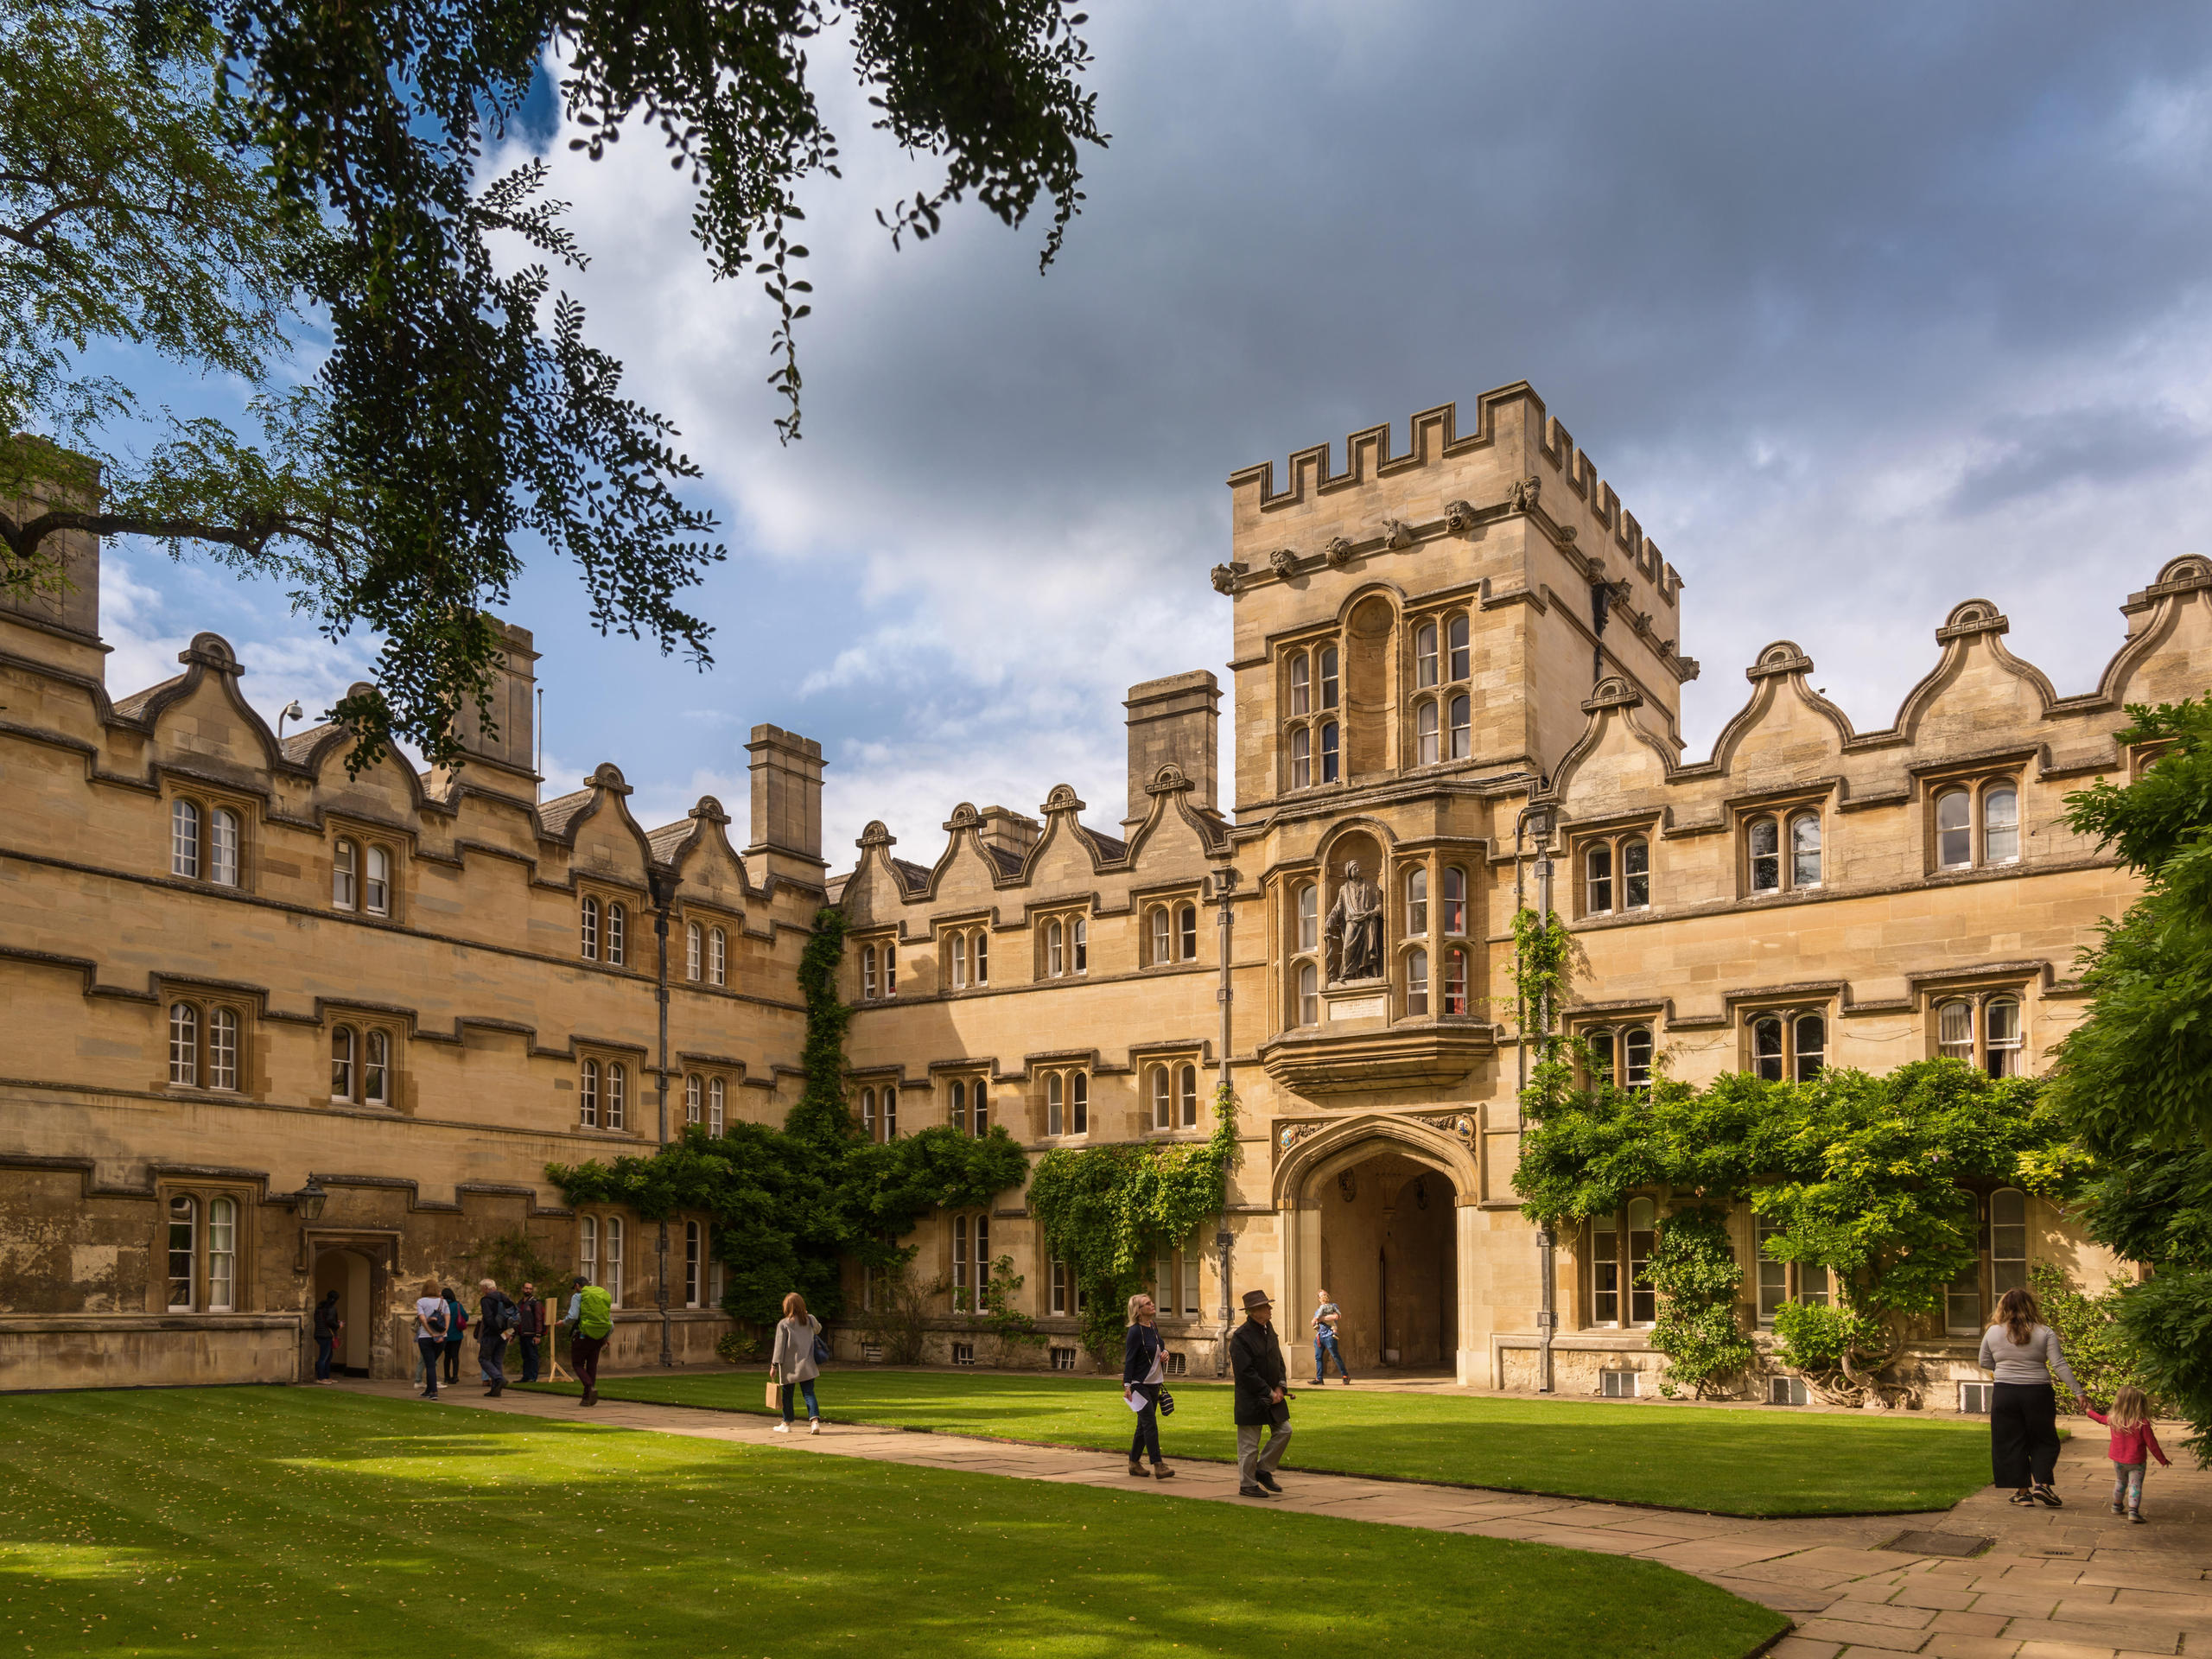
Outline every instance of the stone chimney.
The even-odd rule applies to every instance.
[[[756,880],[776,875],[819,886],[827,867],[821,855],[821,796],[823,764],[819,743],[768,724],[754,726],[747,749],[751,757],[750,845],[745,849],[751,874]]]
[[[489,730],[473,702],[464,702],[455,723],[466,761],[459,770],[459,780],[474,788],[538,804],[540,779],[536,768],[536,654],[531,631],[492,617],[499,640],[488,701],[493,730]],[[442,792],[448,779],[442,770],[434,774],[433,792]]]
[[[982,809],[979,836],[983,842],[1025,858],[1039,839],[1042,827],[1036,819],[995,804]]]
[[[106,648],[99,639],[100,540],[90,531],[73,530],[46,537],[37,556],[54,567],[35,589],[0,588],[0,639],[9,650],[38,663],[104,681]],[[55,505],[92,506],[100,499],[99,471],[95,464],[77,456],[88,481],[86,493],[73,500],[65,486],[38,485],[32,498],[14,501],[10,510],[19,524],[35,518]]]
[[[1147,787],[1161,766],[1173,760],[1192,782],[1190,804],[1193,809],[1215,809],[1217,804],[1217,730],[1220,690],[1215,674],[1206,671],[1194,671],[1135,685],[1127,697],[1128,826],[1143,821],[1151,809]]]

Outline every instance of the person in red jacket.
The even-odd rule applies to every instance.
[[[2131,1385],[2119,1389],[2109,1416],[2088,1406],[2088,1416],[2112,1430],[2107,1456],[2114,1466],[2115,1482],[2111,1508],[2114,1515],[2126,1514],[2132,1523],[2143,1523],[2140,1504],[2142,1486],[2149,1456],[2155,1456],[2161,1465],[2171,1465],[2153,1432],[2148,1402],[2141,1390]]]

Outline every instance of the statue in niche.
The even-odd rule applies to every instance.
[[[1326,922],[1325,933],[1331,950],[1332,982],[1378,978],[1382,973],[1382,896],[1378,887],[1363,878],[1359,863],[1351,861],[1344,866],[1344,878]]]

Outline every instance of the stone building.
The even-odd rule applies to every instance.
[[[457,776],[417,777],[396,760],[352,779],[328,731],[276,739],[241,698],[228,649],[202,635],[177,680],[111,703],[102,683],[90,579],[57,611],[0,616],[0,772],[16,810],[0,855],[0,983],[13,1035],[0,1090],[0,1383],[290,1371],[311,1287],[345,1281],[377,1315],[363,1367],[393,1366],[395,1286],[514,1228],[623,1284],[625,1358],[656,1353],[653,1262],[636,1217],[563,1211],[541,1166],[654,1135],[652,921],[657,892],[671,918],[671,1102],[772,1121],[796,1094],[798,938],[826,897],[847,913],[851,1100],[867,1134],[1003,1125],[1028,1147],[1205,1137],[1218,1078],[1236,1090],[1244,1154],[1219,1230],[1172,1243],[1156,1267],[1164,1326],[1178,1361],[1211,1373],[1232,1292],[1268,1287],[1294,1338],[1319,1287],[1341,1305],[1351,1366],[1447,1370],[1474,1386],[1631,1393],[1649,1371],[1650,1203],[1555,1241],[1522,1220],[1511,1185],[1520,1126],[1510,919],[1524,900],[1565,914],[1581,959],[1567,1021],[1619,1076],[1797,1075],[1948,1053],[1996,1073],[2032,1072],[2081,1012],[2075,954],[2131,897],[2129,878],[2063,827],[2063,795],[2141,764],[2115,743],[2126,704],[2201,694],[2212,677],[2212,563],[2179,558],[2122,606],[2126,634],[2095,689],[2065,696],[2005,649],[1998,607],[1968,599],[1936,628],[1933,664],[1887,728],[1861,733],[1815,689],[1806,653],[1783,640],[1751,655],[1747,701],[1701,760],[1682,753],[1683,582],[1524,384],[1414,416],[1402,452],[1385,427],[1234,477],[1232,547],[1212,582],[1234,607],[1232,802],[1219,800],[1219,680],[1200,671],[1133,688],[1122,817],[1057,785],[1036,813],[957,804],[926,863],[871,823],[848,875],[824,880],[815,746],[756,728],[750,836],[737,850],[714,801],[662,830],[634,824],[611,766],[581,794],[540,804],[529,761],[529,637],[512,630],[504,720]],[[2097,1281],[2113,1265],[2038,1199],[1983,1192],[1984,1260],[1918,1344],[1933,1402],[1960,1376],[1996,1294],[2042,1260]],[[1012,1191],[987,1209],[926,1219],[919,1265],[964,1301],[1002,1256],[1049,1338],[1038,1363],[1082,1368],[1069,1281]],[[709,1275],[685,1274],[703,1217],[671,1228],[678,1356],[696,1358],[715,1324]],[[1745,1321],[1831,1291],[1816,1273],[1763,1262],[1746,1279]],[[970,1324],[946,1300],[931,1357],[975,1357]],[[380,852],[385,911],[338,899]],[[365,1092],[370,1053],[385,1054],[382,1098]]]

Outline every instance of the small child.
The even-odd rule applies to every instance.
[[[2129,1385],[2118,1390],[2109,1415],[2087,1407],[2088,1417],[2112,1429],[2108,1456],[2114,1467],[2115,1481],[2111,1508],[2113,1515],[2126,1514],[2131,1523],[2142,1524],[2141,1492],[2148,1456],[2155,1456],[2162,1465],[2171,1466],[2153,1432],[2147,1399],[2139,1389]]]

